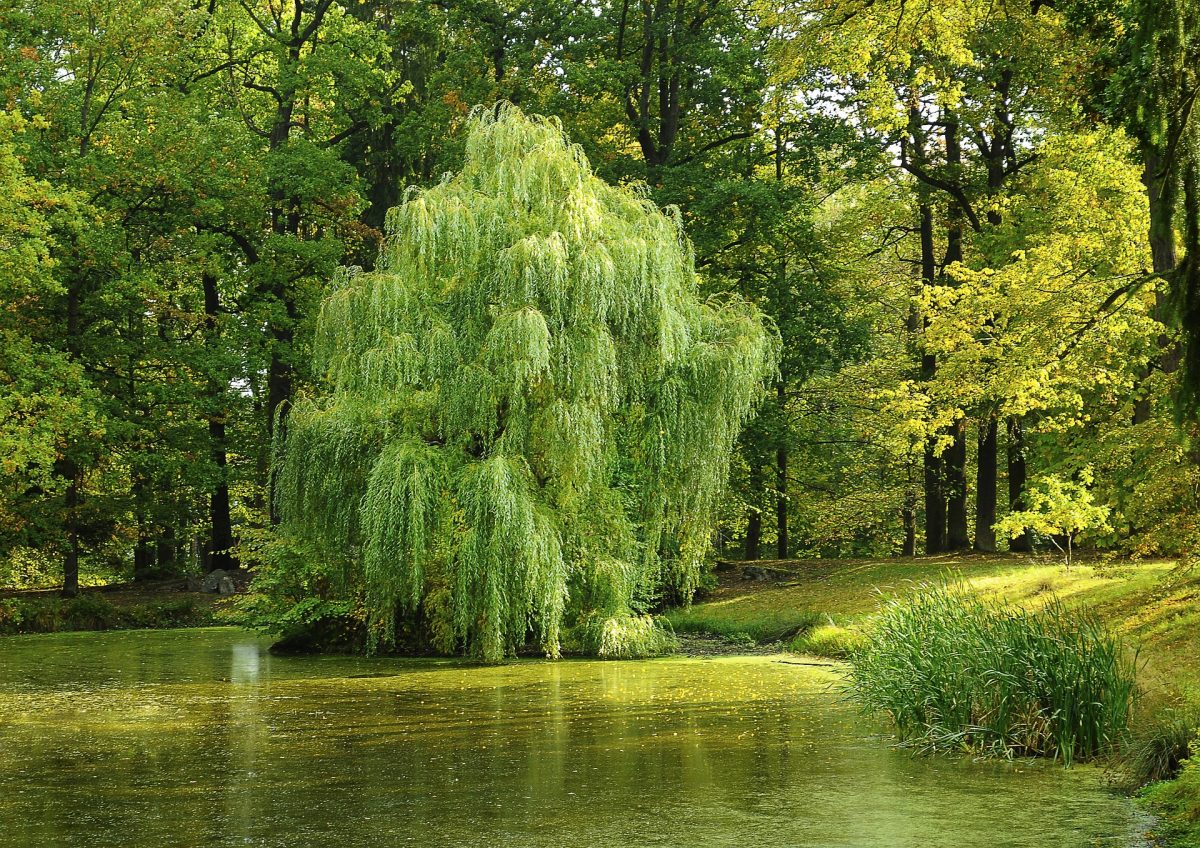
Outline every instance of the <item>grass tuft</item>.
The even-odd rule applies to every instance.
[[[844,660],[863,647],[863,636],[859,631],[838,625],[828,621],[800,634],[793,639],[788,647],[791,652]]]
[[[1134,696],[1134,661],[1119,638],[1111,634],[1091,611],[1069,610],[1055,598],[1037,610],[1021,610],[975,595],[959,585],[925,586],[909,597],[890,601],[867,626],[865,642],[850,654],[849,692],[866,710],[889,715],[903,741],[928,751],[961,751],[979,755],[1049,756],[1067,762],[1099,756],[1115,749],[1128,727]]]

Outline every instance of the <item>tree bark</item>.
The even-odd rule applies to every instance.
[[[1025,510],[1024,496],[1027,479],[1023,426],[1021,419],[1017,417],[1009,417],[1007,421],[1007,462],[1009,511],[1014,512]],[[1031,540],[1026,530],[1009,542],[1009,550],[1015,552],[1029,552],[1032,548]]]
[[[930,555],[942,553],[946,548],[946,502],[943,487],[942,457],[935,451],[932,440],[928,440],[924,451],[923,468],[925,523],[925,552]],[[934,252],[932,207],[925,201],[920,208],[920,235],[922,276],[924,285],[932,285],[937,261]],[[920,378],[926,382],[932,380],[936,374],[936,356],[926,352],[921,359]]]
[[[979,433],[977,463],[976,490],[976,513],[975,550],[982,552],[994,552],[996,548],[996,539],[994,525],[996,521],[997,495],[998,428],[995,416],[989,416]]]
[[[748,560],[757,560],[761,558],[761,547],[762,513],[758,507],[751,505],[748,516],[743,559]],[[761,468],[752,468],[750,475],[750,489],[753,496],[760,496],[763,488],[762,472]]]
[[[80,547],[78,531],[78,509],[80,498],[78,479],[78,471],[73,463],[68,462],[68,472],[70,479],[65,495],[66,517],[66,537],[67,545],[64,557],[64,578],[62,592],[63,597],[75,597],[79,590],[79,561]]]
[[[227,472],[225,386],[219,378],[210,378],[208,388],[210,405],[208,425],[211,459],[217,470],[217,479],[209,497],[209,541],[206,560],[207,570],[223,569],[230,570],[238,568],[239,564],[232,554],[233,538]],[[205,303],[205,320],[209,343],[215,348],[219,344],[217,318],[220,306],[217,278],[205,273],[203,280]]]
[[[904,537],[902,545],[902,557],[914,557],[916,553],[917,521],[917,514],[915,493],[910,489],[902,509],[902,521],[904,532]]]
[[[1162,158],[1152,145],[1144,144],[1144,165],[1143,182],[1146,188],[1149,213],[1148,239],[1151,250],[1153,271],[1159,274],[1168,274],[1176,269],[1178,262],[1174,227],[1175,185],[1173,175],[1161,176]],[[1165,373],[1173,373],[1180,365],[1180,350],[1167,333],[1159,333],[1157,341],[1160,352],[1156,366]],[[1134,404],[1133,424],[1142,423],[1150,418],[1152,407],[1151,397],[1144,394]],[[1167,298],[1161,284],[1155,291],[1155,318],[1165,325],[1169,318]],[[1142,381],[1148,378],[1152,369],[1148,366],[1140,376]]]
[[[165,573],[172,571],[177,561],[177,554],[178,548],[176,534],[174,526],[168,524],[160,528],[155,547],[155,554],[156,564],[159,570]]]
[[[62,462],[62,472],[67,481],[65,493],[65,524],[66,548],[63,561],[64,575],[62,594],[66,597],[73,597],[78,594],[80,545],[78,521],[78,511],[81,499],[81,472],[76,462],[68,456]],[[79,281],[72,279],[68,282],[67,301],[67,346],[72,359],[78,361],[81,326]]]
[[[945,469],[945,484],[947,500],[947,529],[946,546],[948,550],[958,551],[968,549],[970,545],[967,510],[966,461],[966,419],[955,423],[952,431],[953,441],[943,458]],[[963,260],[963,211],[958,201],[952,198],[949,203],[948,213],[946,266]],[[962,160],[958,131],[958,121],[954,113],[947,111],[943,116],[947,164],[953,180],[957,182]]]
[[[962,551],[970,548],[967,508],[966,466],[967,454],[967,419],[961,419],[953,426],[953,442],[944,455],[946,497],[947,495],[947,529],[946,548],[950,551]]]
[[[788,452],[786,446],[780,446],[777,451],[777,489],[776,508],[777,530],[777,557],[782,560],[787,559],[789,555],[788,510],[787,479],[788,473]]]

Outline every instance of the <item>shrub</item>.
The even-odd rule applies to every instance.
[[[1038,611],[1018,610],[978,597],[957,586],[925,587],[909,598],[890,601],[869,625],[863,645],[851,653],[852,670],[847,685],[850,693],[866,710],[889,715],[903,741],[929,751],[959,750],[988,755],[1042,755],[1070,762],[1112,751],[1127,728],[1135,692],[1133,659],[1090,611],[1068,611],[1057,598]]]
[[[120,612],[107,598],[95,593],[83,593],[62,602],[63,629],[74,630],[102,630],[120,627]]]
[[[1144,722],[1135,726],[1115,766],[1115,786],[1126,791],[1133,791],[1148,784],[1176,777],[1188,757],[1199,752],[1195,747],[1195,732],[1200,723],[1200,712],[1193,708],[1176,709],[1166,708],[1157,711]]]
[[[1146,792],[1146,797],[1154,811],[1161,818],[1155,834],[1178,848],[1200,848],[1200,759],[1194,757],[1185,761],[1177,779],[1153,784]],[[1193,739],[1192,751],[1200,750],[1200,739]]]
[[[837,659],[845,659],[852,655],[854,651],[863,645],[863,635],[857,631],[829,622],[817,626],[796,636],[789,645],[789,650],[798,653]]]
[[[631,615],[609,616],[597,613],[585,617],[568,633],[567,646],[569,651],[597,656],[607,659],[629,659],[663,655],[673,653],[677,648],[677,642],[667,621],[647,615]]]

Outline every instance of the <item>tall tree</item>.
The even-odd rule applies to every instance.
[[[557,655],[561,622],[583,626],[592,651],[615,656],[634,651],[650,625],[636,614],[663,592],[689,598],[711,538],[709,524],[735,439],[775,364],[776,345],[753,308],[735,299],[703,304],[680,223],[625,189],[611,188],[592,174],[580,150],[568,144],[557,124],[502,107],[475,113],[463,169],[454,179],[411,198],[394,212],[392,236],[374,274],[348,275],[322,308],[317,347],[328,391],[299,401],[292,413],[279,475],[288,532],[316,537],[334,557],[351,557],[352,582],[361,582],[377,639],[392,641],[398,614],[410,622],[436,587],[445,587],[451,640],[491,662],[513,653],[533,626],[546,653]]]

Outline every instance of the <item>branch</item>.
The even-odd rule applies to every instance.
[[[746,130],[730,134],[704,145],[687,156],[676,160],[676,164],[685,164],[693,160],[704,153],[717,148],[734,141],[752,137],[754,134],[754,130]]]
[[[941,190],[949,194],[957,201],[967,217],[972,229],[978,232],[982,229],[980,221],[973,209],[968,198],[960,185],[938,178],[913,162],[902,151],[901,167],[928,185]]]

